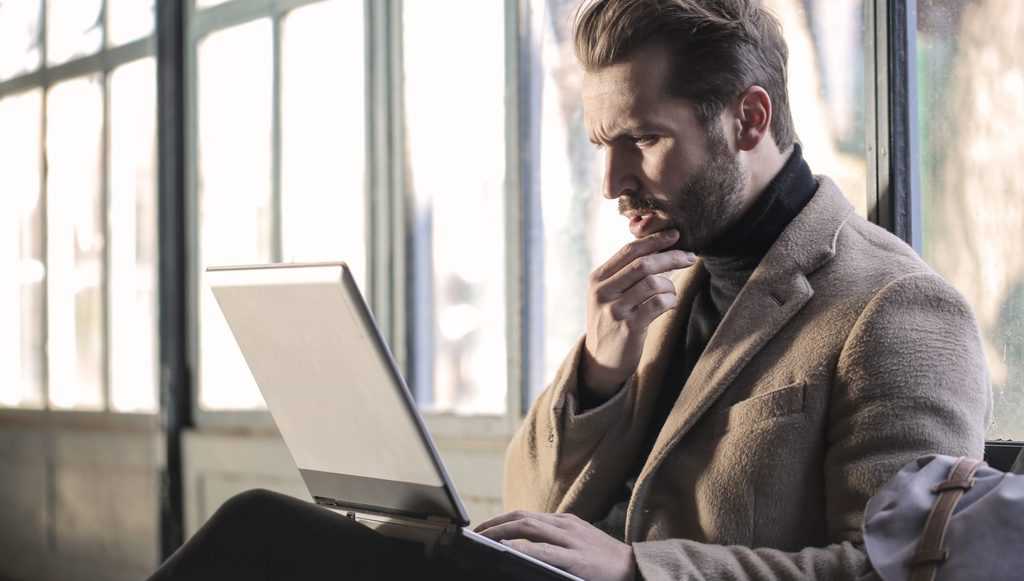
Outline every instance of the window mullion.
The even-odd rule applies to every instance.
[[[884,227],[890,220],[886,204],[888,197],[886,193],[889,184],[888,161],[888,113],[887,80],[888,44],[886,19],[887,9],[887,0],[868,0],[864,3],[865,17],[865,64],[870,70],[865,71],[865,155],[867,170],[867,216],[869,220]]]
[[[271,107],[272,112],[271,159],[271,245],[271,261],[276,262],[282,261],[284,251],[283,242],[283,209],[281,184],[282,124],[281,86],[282,26],[282,13],[275,13],[272,18],[272,84]]]
[[[512,423],[519,420],[525,410],[536,354],[531,349],[535,344],[532,307],[540,304],[534,292],[537,261],[535,255],[539,245],[529,242],[536,218],[531,212],[534,190],[531,169],[525,162],[529,159],[529,148],[532,142],[530,128],[531,101],[522,99],[529,96],[529,0],[505,0],[505,168],[506,306],[507,381],[506,402],[506,415]]]
[[[107,412],[112,411],[111,404],[112,357],[113,353],[112,344],[113,310],[111,286],[112,280],[112,247],[114,240],[110,215],[111,206],[110,179],[110,146],[111,142],[110,121],[110,70],[105,70],[101,76],[102,104],[102,120],[100,152],[100,197],[103,210],[100,214],[102,225],[101,230],[104,234],[103,257],[101,267],[101,294],[104,311],[101,333],[104,356],[101,377],[102,409]]]
[[[196,353],[197,333],[196,286],[194,280],[196,254],[188,251],[196,239],[195,207],[194,173],[187,169],[188,147],[193,151],[195,143],[194,86],[187,95],[185,82],[193,47],[186,47],[186,9],[182,2],[156,2],[155,34],[157,45],[157,69],[158,227],[158,300],[160,415],[165,444],[165,470],[161,481],[160,534],[161,560],[166,559],[182,544],[184,519],[182,433],[192,422],[192,387],[194,376],[190,372],[189,358]]]
[[[366,182],[368,233],[368,299],[381,332],[390,346],[399,365],[408,374],[409,365],[405,337],[405,248],[406,226],[404,218],[404,161],[401,122],[402,109],[401,56],[401,0],[366,0],[366,100],[367,114],[366,137]]]
[[[50,356],[49,352],[50,336],[50,314],[49,310],[51,287],[50,281],[49,240],[49,208],[48,167],[46,155],[47,145],[48,115],[47,115],[49,95],[47,85],[39,85],[40,91],[40,109],[39,166],[41,170],[39,185],[39,202],[42,208],[41,217],[42,240],[41,259],[44,265],[42,315],[42,333],[44,349],[44,358],[41,372],[42,376],[41,402],[43,409],[50,410]],[[46,29],[47,25],[48,3],[44,1],[40,3],[40,25],[38,29],[40,52],[40,67],[45,68],[47,57]]]
[[[888,7],[887,21],[888,31],[888,49],[889,151],[889,202],[891,221],[888,228],[920,253],[922,249],[921,238],[920,168],[916,127],[917,96],[916,51],[916,0],[891,2]]]
[[[898,236],[920,253],[922,233],[918,137],[915,132],[917,113],[916,44],[916,1],[874,0],[865,4],[869,23],[873,30],[866,47],[868,62],[875,62],[874,75],[866,75],[868,87],[867,101],[869,180],[869,200],[874,201],[874,208],[869,209],[869,217],[875,222]]]

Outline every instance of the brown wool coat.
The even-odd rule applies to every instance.
[[[860,545],[864,503],[901,465],[924,453],[981,456],[992,398],[976,321],[961,296],[898,239],[857,215],[831,180],[820,176],[817,194],[779,237],[730,308],[689,377],[639,477],[627,512],[626,541],[632,544],[641,576],[649,581],[704,580],[856,579],[872,573]],[[573,513],[591,521],[601,518],[615,502],[641,448],[659,388],[678,379],[664,376],[687,322],[690,305],[708,274],[698,265],[675,275],[680,305],[651,324],[638,371],[613,398],[595,409],[577,414],[577,377],[582,341],[572,351],[551,384],[537,400],[510,445],[506,460],[504,496],[507,509]]]

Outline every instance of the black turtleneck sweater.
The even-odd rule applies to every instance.
[[[709,272],[708,285],[700,290],[692,305],[684,342],[678,346],[678,355],[671,363],[665,378],[673,378],[663,383],[651,421],[646,444],[636,464],[633,475],[625,484],[623,496],[596,525],[620,540],[624,537],[625,514],[635,481],[666,419],[696,363],[725,314],[762,259],[783,231],[813,197],[818,185],[802,155],[800,145],[796,144],[786,163],[765,188],[752,206],[737,223],[724,232],[701,257],[700,266]]]

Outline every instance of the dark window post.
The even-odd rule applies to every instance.
[[[180,0],[160,0],[156,3],[158,152],[158,224],[160,375],[160,408],[166,447],[165,467],[161,476],[160,505],[160,539],[162,560],[168,558],[183,542],[184,505],[183,500],[182,431],[191,424],[191,384],[187,356],[188,334],[188,292],[191,279],[187,261],[187,222],[185,196],[185,48],[184,3]]]
[[[876,34],[882,37],[877,42],[879,66],[879,83],[885,89],[877,94],[877,124],[879,150],[877,158],[878,186],[877,220],[879,224],[891,231],[909,244],[918,252],[922,252],[922,230],[919,147],[917,129],[917,79],[916,56],[917,9],[916,0],[876,0]]]

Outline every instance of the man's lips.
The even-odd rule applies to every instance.
[[[629,220],[629,228],[632,235],[638,239],[655,233],[666,228],[668,225],[667,221],[663,219],[653,212],[631,211],[624,214]]]

